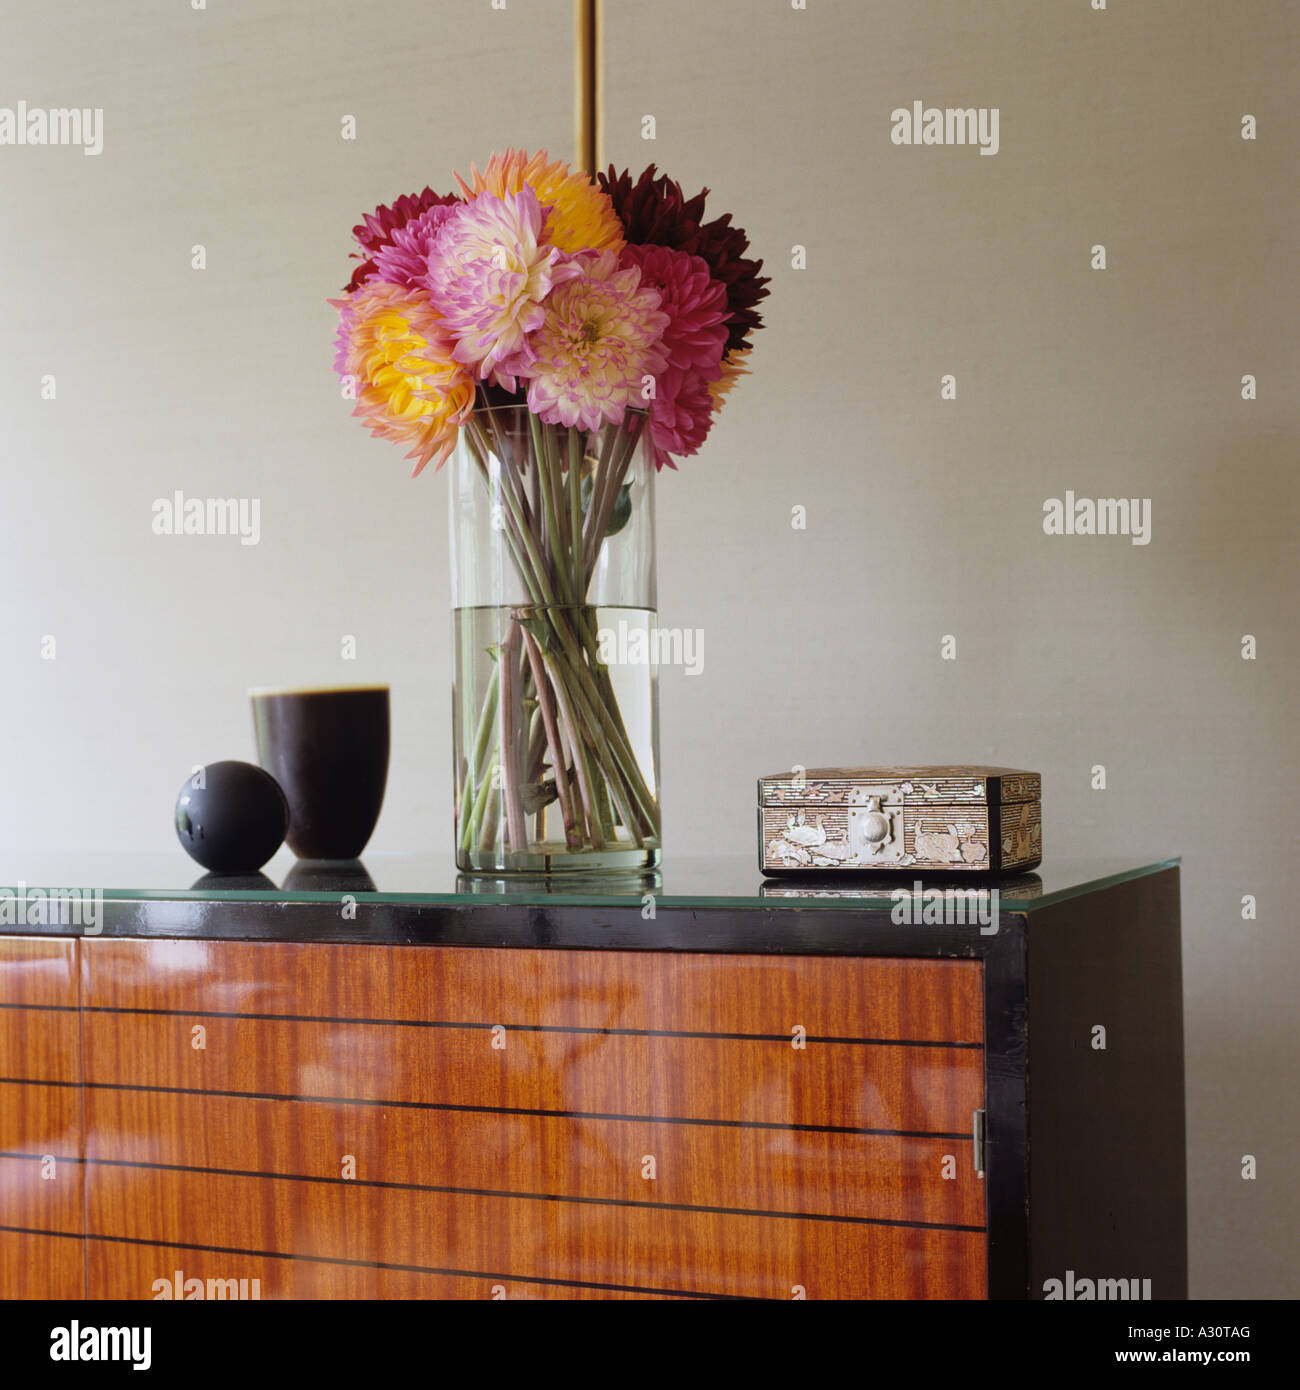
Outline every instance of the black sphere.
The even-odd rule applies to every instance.
[[[258,766],[238,761],[225,761],[209,764],[186,781],[178,795],[175,808],[175,822],[178,838],[189,855],[205,868],[218,873],[253,873],[260,869],[282,844],[289,825],[289,808],[284,794],[276,780]]]

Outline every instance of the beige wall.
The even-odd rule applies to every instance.
[[[801,764],[989,761],[1042,769],[1047,855],[1183,853],[1192,1287],[1198,1296],[1296,1296],[1300,1208],[1294,1180],[1297,1141],[1295,862],[1298,484],[1295,58],[1300,10],[1285,4],[1113,0],[1103,14],[1083,0],[921,0],[907,5],[814,0],[798,12],[785,0],[608,0],[606,150],[622,167],[655,160],[694,193],[704,183],[752,234],[774,280],[752,367],[704,452],[659,487],[661,622],[706,630],[705,675],[666,672],[661,691],[669,847],[750,848],[754,774]],[[1000,152],[891,144],[890,112],[920,99],[929,107],[998,107]],[[1043,502],[1070,489],[1078,496],[1151,498],[1152,540],[1044,535]],[[1244,113],[1258,117],[1257,142],[1239,138]],[[1258,377],[1258,400],[1241,400],[1241,376]],[[1259,920],[1240,919],[1245,893],[1257,895]],[[1259,1179],[1241,1180],[1242,1155],[1256,1155]],[[1244,633],[1258,638],[1258,660],[1240,659]],[[957,377],[957,400],[939,399],[944,373]],[[1090,269],[1092,245],[1106,245],[1107,270]],[[807,246],[807,270],[791,269],[793,245]],[[1106,766],[1107,790],[1091,790],[1093,765]],[[807,507],[807,531],[791,529],[793,506]],[[643,116],[655,115],[655,142],[641,139]],[[956,661],[939,656],[946,635],[956,637]]]
[[[774,278],[753,367],[704,452],[659,487],[661,621],[705,630],[704,674],[662,673],[667,852],[752,851],[754,777],[795,763],[989,760],[1043,770],[1048,854],[1183,853],[1193,1291],[1201,1295],[1298,1295],[1294,985],[1299,961],[1288,895],[1295,849],[1296,463],[1294,6],[1161,0],[987,2],[810,0],[606,0],[606,152],[621,165],[655,161],[749,229]],[[10,4],[0,25],[0,104],[103,106],[104,152],[0,148],[0,457],[6,538],[0,548],[0,628],[5,647],[0,845],[168,851],[170,799],[192,762],[252,754],[244,691],[250,684],[382,679],[394,688],[395,760],[377,851],[450,844],[448,598],[444,480],[407,481],[400,455],[351,423],[328,370],[334,293],[358,213],[511,141],[571,152],[571,10],[568,0],[411,0],[365,5],[300,0],[80,3]],[[151,502],[175,491],[261,499],[261,544],[153,537]],[[1000,153],[891,145],[889,112],[913,102],[1000,108]],[[1064,493],[1151,498],[1152,540],[1044,536],[1041,506]],[[1256,143],[1238,138],[1245,112],[1259,118]],[[1244,893],[1258,896],[1259,920],[1240,920]],[[1258,637],[1258,660],[1240,660],[1242,634]],[[957,376],[957,400],[939,400],[942,374]],[[358,116],[358,140],[339,138],[344,113]],[[1258,377],[1258,401],[1240,398],[1244,373]],[[208,270],[190,270],[193,244],[207,247]],[[1088,267],[1093,244],[1107,246],[1106,271]],[[1108,789],[1090,790],[1092,765],[1106,765]],[[57,400],[40,400],[43,374],[56,374]]]
[[[0,631],[9,654],[0,763],[22,796],[0,796],[0,845],[172,849],[169,808],[192,763],[253,755],[246,688],[261,684],[389,680],[400,738],[377,848],[450,846],[450,622],[445,479],[410,480],[401,453],[351,422],[332,370],[335,313],[325,302],[350,276],[351,227],[380,202],[450,177],[507,143],[546,145],[569,156],[573,129],[572,23],[568,0],[493,10],[487,0],[212,0],[198,13],[189,0],[35,1],[6,5],[0,25],[0,104],[104,107],[104,151],[94,158],[66,148],[0,148],[0,461],[5,539],[0,548]],[[261,542],[153,536],[153,500],[184,494],[260,499]],[[41,376],[55,373],[57,400],[40,400]],[[57,637],[55,662],[38,659],[43,635]],[[206,246],[207,270],[191,270],[192,245]],[[357,117],[356,141],[342,139],[342,116]],[[346,635],[356,637],[356,660],[341,659]]]

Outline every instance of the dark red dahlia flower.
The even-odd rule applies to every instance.
[[[702,222],[708,188],[687,200],[678,182],[657,173],[652,163],[634,184],[628,171],[618,174],[612,166],[596,180],[610,198],[629,245],[664,245],[700,256],[709,266],[711,276],[726,287],[728,303],[728,353],[746,350],[751,334],[763,323],[755,307],[768,293],[769,278],[758,275],[763,263],[746,257],[749,239],[740,228],[731,226],[730,213],[706,224]]]

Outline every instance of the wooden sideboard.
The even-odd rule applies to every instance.
[[[1154,1298],[1186,1296],[1181,1003],[1177,867],[1152,867],[1003,908],[994,933],[969,925],[897,925],[884,897],[802,900],[787,886],[750,906],[608,904],[392,901],[362,895],[352,921],[324,896],[114,898],[96,936],[11,930],[0,938],[0,1297],[36,1297],[932,1299],[1041,1296],[1050,1278],[1151,1279]]]

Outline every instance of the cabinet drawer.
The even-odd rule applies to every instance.
[[[154,1164],[334,1181],[348,1169],[361,1184],[392,1183],[470,1191],[498,1191],[743,1210],[984,1226],[983,1187],[974,1170],[970,1141],[829,1132],[474,1112],[450,1112],[93,1088],[86,1096],[92,1159],[126,1166]],[[646,1154],[655,1156],[655,1178],[644,1177]]]
[[[442,1028],[181,1015],[102,1013],[85,1017],[86,1081],[92,1086],[128,1084],[205,1091],[428,1106],[787,1126],[806,1125],[908,1133],[965,1134],[982,1092],[982,1054],[978,1049],[847,1042],[814,1042],[795,1050],[786,1039],[620,1033]]]
[[[57,1159],[74,1160],[81,1156],[81,1092],[75,1083],[59,1085],[5,1081],[0,1083],[0,1150],[13,1155],[54,1155]]]
[[[84,1002],[96,1009],[155,1009],[255,1015],[290,1015],[315,1020],[347,1019],[606,1030],[623,1029],[790,1038],[798,1026],[810,1037],[981,1043],[982,1039],[981,965],[976,961],[440,947],[389,947],[251,942],[98,940],[86,943]]]
[[[87,1222],[90,1235],[159,1242],[164,1267],[178,1246],[198,1245],[238,1254],[288,1255],[317,1262],[359,1261],[413,1272],[596,1285],[615,1291],[789,1299],[799,1287],[811,1298],[882,1298],[983,1297],[985,1240],[982,1232],[866,1224],[469,1194],[370,1189],[346,1182],[322,1184],[207,1173],[131,1170],[93,1164],[87,1176]]]
[[[80,1040],[78,1015],[75,1008],[15,1006],[0,1008],[0,1079],[69,1083],[75,1084],[80,1075]]]
[[[50,937],[0,936],[0,1007],[15,1005],[34,1007],[75,1006],[77,1002],[77,941]]]

